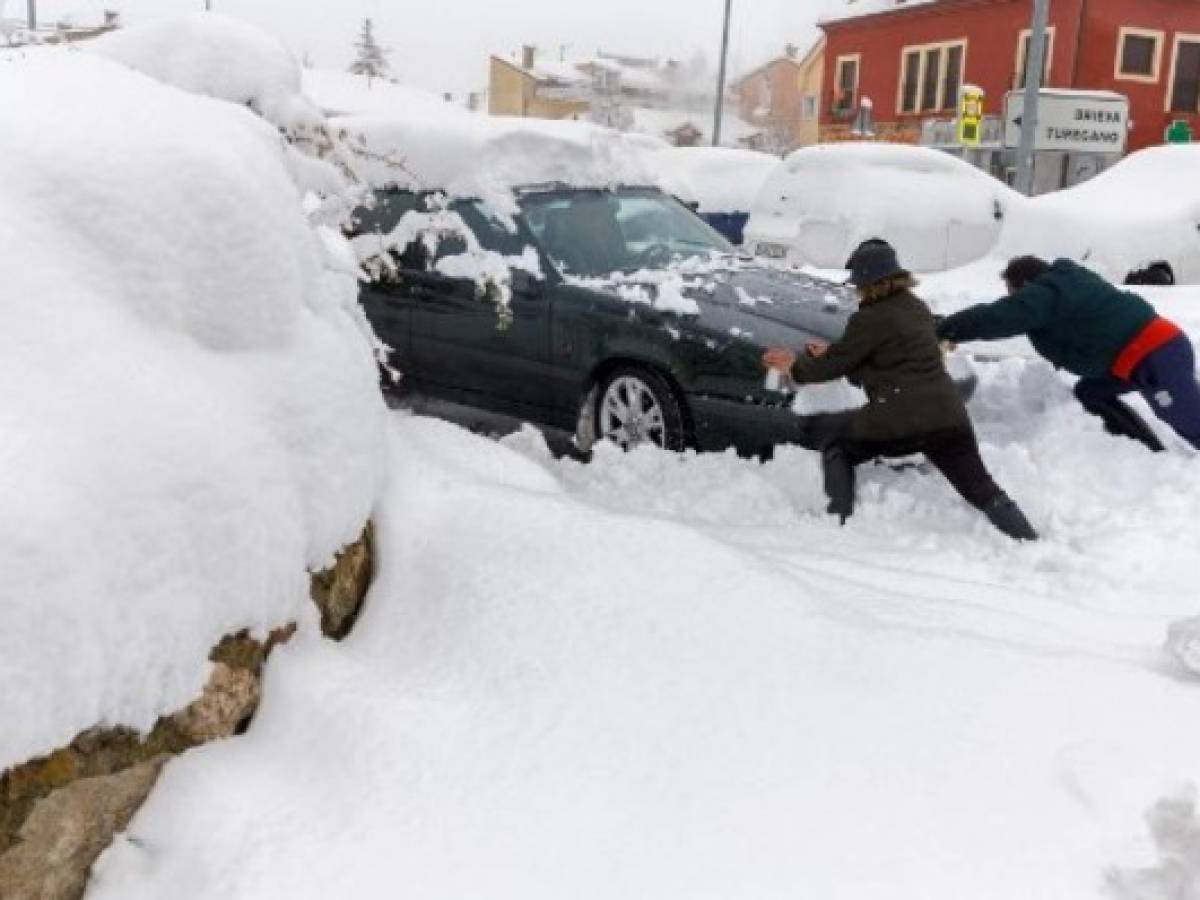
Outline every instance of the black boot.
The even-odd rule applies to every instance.
[[[1160,453],[1166,449],[1153,430],[1138,413],[1120,399],[1115,397],[1104,401],[1094,401],[1084,404],[1087,410],[1101,418],[1107,431],[1116,436],[1126,437],[1141,442],[1153,452]]]
[[[826,448],[823,452],[822,459],[825,491],[830,500],[826,512],[838,516],[842,525],[853,514],[855,499],[855,468],[843,450],[835,445]]]
[[[1001,493],[984,507],[983,511],[993,525],[1004,534],[1018,541],[1037,541],[1039,537],[1019,507],[1006,494]]]

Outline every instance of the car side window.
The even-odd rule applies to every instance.
[[[475,236],[482,248],[506,256],[521,256],[529,242],[522,235],[519,230],[490,209],[487,205],[479,201],[459,201],[451,205],[451,209],[458,214]]]
[[[388,234],[394,229],[406,213],[425,210],[425,196],[409,191],[389,190],[376,193],[373,206],[356,208],[351,218],[350,236],[370,234]],[[426,248],[419,241],[408,244],[401,252],[392,252],[400,269],[419,270],[427,269],[430,260]]]

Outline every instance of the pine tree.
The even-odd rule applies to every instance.
[[[389,73],[389,65],[386,58],[390,51],[380,47],[375,38],[372,19],[368,17],[364,20],[360,36],[354,45],[357,55],[349,70],[353,74],[366,76],[370,80],[376,78],[386,78]]]

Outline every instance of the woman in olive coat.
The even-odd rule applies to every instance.
[[[766,367],[786,372],[797,385],[825,382],[844,377],[864,390],[869,402],[846,419],[843,427],[828,440],[822,453],[829,512],[844,521],[853,513],[855,493],[855,467],[873,459],[924,454],[967,502],[981,510],[1000,531],[1017,540],[1035,540],[1038,536],[1020,509],[994,482],[980,456],[977,441],[962,398],[945,367],[933,317],[927,306],[911,292],[916,282],[899,264],[894,250],[882,241],[870,241],[858,248],[850,260],[851,280],[860,295],[860,308],[850,319],[842,338],[831,345],[809,345],[803,358],[788,349],[770,349],[764,357]]]

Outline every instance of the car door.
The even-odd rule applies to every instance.
[[[434,272],[402,272],[414,301],[411,324],[411,344],[414,367],[436,392],[485,407],[542,420],[553,399],[549,380],[551,303],[541,280],[519,270],[513,274],[514,289],[510,307],[511,317],[502,316],[495,302],[480,297],[476,283],[466,278],[453,278]],[[463,201],[452,206],[475,235],[481,247],[508,257],[519,257],[529,245],[523,233],[512,230],[482,203]],[[451,237],[438,247],[439,260],[466,251],[466,244]]]

